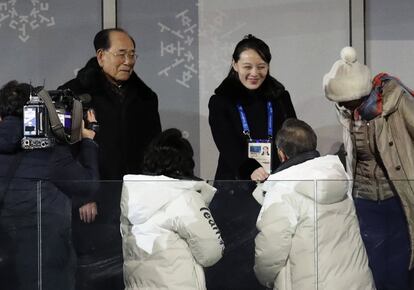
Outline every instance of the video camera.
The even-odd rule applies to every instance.
[[[30,94],[30,98],[23,109],[23,138],[21,142],[22,149],[36,149],[53,147],[57,141],[69,144],[73,144],[81,140],[81,129],[82,119],[85,119],[85,128],[93,130],[97,132],[100,126],[95,122],[88,122],[86,119],[86,112],[91,109],[89,105],[91,98],[89,94],[75,95],[70,89],[45,91],[42,86],[34,89]]]

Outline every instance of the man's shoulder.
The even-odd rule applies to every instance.
[[[78,78],[74,78],[59,86],[58,89],[71,89],[71,90],[76,92],[82,89],[82,86],[80,80]]]
[[[140,97],[151,98],[157,98],[157,94],[138,76],[134,71],[128,81],[128,85],[129,85],[137,89],[138,94]]]
[[[88,91],[88,88],[92,88],[98,84],[99,80],[100,68],[97,62],[96,57],[91,57],[84,67],[79,70],[75,78],[68,81],[59,87],[58,89],[70,89],[77,93],[84,93]]]

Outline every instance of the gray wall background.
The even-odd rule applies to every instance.
[[[131,0],[127,1],[118,1],[117,12],[117,22],[119,26],[129,31],[136,41],[137,52],[140,56],[134,69],[152,89],[159,95],[159,107],[163,129],[174,127],[181,129],[193,145],[197,172],[199,172],[200,158],[199,101],[199,80],[198,53],[199,49],[198,32],[199,27],[198,20],[198,8],[194,0],[168,0],[136,1]]]
[[[74,0],[68,1],[16,0],[10,1],[0,0],[0,50],[1,84],[13,79],[40,85],[45,81],[46,87],[52,89],[72,78],[94,53],[92,39],[96,32],[104,27],[120,26],[128,30],[136,40],[139,59],[136,65],[136,71],[144,81],[148,83],[159,96],[159,107],[164,128],[177,127],[183,130],[195,149],[197,171],[203,178],[213,179],[218,155],[208,124],[208,100],[228,71],[234,46],[246,34],[251,33],[263,39],[271,46],[272,54],[271,73],[283,83],[290,92],[299,117],[312,125],[317,132],[319,144],[318,148],[323,154],[335,152],[341,141],[341,129],[338,125],[332,104],[323,98],[322,77],[339,57],[339,50],[352,42],[360,54],[360,59],[365,60],[374,74],[385,71],[397,76],[410,87],[414,88],[414,75],[411,70],[414,55],[414,35],[412,15],[414,11],[414,2],[410,0],[387,1],[383,0],[254,0],[138,0]],[[350,5],[355,9],[350,18]]]
[[[200,24],[200,118],[201,144],[201,175],[205,178],[214,178],[218,152],[213,141],[208,123],[208,101],[214,90],[228,73],[231,62],[231,56],[235,45],[246,34],[251,33],[267,42],[271,49],[272,55],[272,60],[270,68],[271,74],[284,84],[290,92],[298,117],[311,124],[316,130],[319,140],[319,149],[324,153],[332,151],[339,147],[340,134],[332,104],[324,99],[322,88],[322,77],[330,68],[334,61],[338,59],[340,49],[348,44],[349,36],[348,1],[332,0],[280,0],[276,1],[262,0],[251,1],[247,0],[207,0],[199,2]]]
[[[366,34],[367,56],[367,65],[371,68],[373,76],[381,72],[386,72],[392,75],[399,77],[401,81],[411,88],[414,88],[414,20],[413,16],[414,10],[414,1],[410,0],[395,0],[391,1],[381,0],[366,0]]]
[[[81,68],[94,53],[92,42],[93,36],[102,27],[101,0],[90,0],[86,1],[78,0],[67,1],[63,0],[46,1],[30,0],[18,0],[8,1],[2,0],[0,4],[0,34],[1,38],[0,47],[0,66],[1,70],[0,81],[2,85],[8,81],[14,79],[23,82],[31,82],[36,86],[45,84],[47,88],[52,89],[74,77],[77,69]]]

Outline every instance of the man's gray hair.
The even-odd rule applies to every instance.
[[[317,142],[317,137],[313,129],[305,122],[301,120],[297,119],[290,118],[283,123],[282,127],[277,134],[275,142],[277,148],[282,150],[288,158],[292,158],[302,153],[311,151],[316,150]]]

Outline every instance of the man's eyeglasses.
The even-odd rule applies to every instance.
[[[139,57],[138,56],[134,51],[124,51],[112,52],[108,50],[105,51],[108,52],[114,56],[115,57],[125,60],[127,58],[135,60]]]

